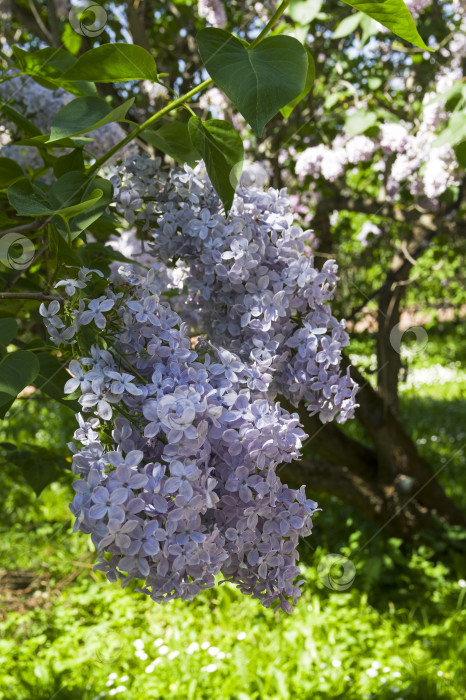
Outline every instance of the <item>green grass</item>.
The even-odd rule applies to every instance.
[[[94,552],[85,535],[71,535],[72,519],[67,507],[71,494],[70,477],[49,485],[37,499],[21,475],[11,467],[1,471],[0,569],[30,573],[30,589],[13,588],[9,578],[1,578],[3,610],[0,614],[0,700],[53,700],[106,698],[151,699],[304,700],[311,698],[436,700],[463,698],[466,685],[465,564],[442,555],[435,546],[410,547],[363,520],[355,510],[328,496],[319,499],[323,510],[315,520],[314,534],[300,545],[304,592],[292,616],[276,616],[226,583],[200,595],[193,603],[172,602],[162,607],[135,591],[108,584],[100,574],[93,573]],[[452,381],[403,388],[402,413],[421,451],[432,464],[451,495],[460,500],[464,491],[462,403],[466,382],[457,368]],[[30,400],[0,439],[23,444],[31,441],[31,429],[37,444],[48,445],[51,433],[55,444],[64,454],[75,420],[61,409]],[[339,553],[351,576],[342,580],[342,569],[336,564],[327,580],[318,567],[332,553]],[[440,341],[416,368],[438,364]],[[446,360],[453,368],[458,359],[455,351]]]

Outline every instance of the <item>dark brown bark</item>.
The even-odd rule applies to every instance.
[[[306,444],[312,456],[282,467],[280,471],[281,477],[294,485],[306,484],[314,491],[322,491],[336,496],[356,508],[366,517],[391,534],[408,539],[419,533],[430,532],[441,523],[466,527],[466,517],[446,494],[429,464],[419,454],[415,445],[396,416],[379,393],[356,368],[352,367],[351,374],[360,387],[356,417],[364,429],[373,446],[369,447],[346,435],[340,427],[332,423],[323,425],[317,417],[310,417],[302,404],[299,408],[302,423],[310,438]],[[289,410],[294,410],[285,400],[281,404]],[[350,365],[345,358],[344,366]]]
[[[425,215],[419,217],[417,222],[413,224],[411,234],[406,244],[393,255],[386,283],[381,288],[378,295],[377,363],[378,369],[377,377],[379,392],[386,405],[397,415],[399,407],[398,388],[399,372],[401,368],[401,352],[400,343],[402,331],[399,327],[401,312],[401,304],[413,265],[416,264],[416,259],[421,253],[437,230],[433,215]]]
[[[144,48],[151,53],[152,51],[152,47],[147,34],[145,22],[146,6],[145,0],[129,0],[126,4],[127,8],[127,17],[130,30],[134,43]]]
[[[356,475],[345,466],[335,465],[318,458],[307,458],[280,468],[280,478],[291,486],[298,487],[305,482],[314,492],[319,491],[334,495],[355,508],[366,518],[377,525],[380,529],[377,533],[384,531],[393,536],[408,540],[419,534],[421,538],[438,528],[437,516],[436,512],[428,509],[417,499],[397,488],[397,484],[383,486],[366,480]]]

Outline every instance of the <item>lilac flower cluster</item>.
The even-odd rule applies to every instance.
[[[326,180],[333,182],[343,175],[347,166],[370,160],[377,149],[377,145],[374,141],[363,135],[351,137],[340,135],[334,138],[331,148],[320,143],[318,146],[310,147],[299,153],[296,160],[295,174],[302,180],[307,175],[317,176],[321,175]]]
[[[435,90],[425,93],[419,118],[411,125],[401,122],[386,122],[381,124],[378,136],[372,138],[362,135],[351,137],[345,133],[338,135],[329,146],[321,144],[307,148],[295,156],[295,174],[301,182],[308,176],[315,178],[320,177],[332,183],[345,176],[349,166],[373,160],[374,168],[380,180],[384,179],[387,199],[394,202],[402,188],[406,188],[413,196],[424,197],[423,207],[434,208],[438,205],[438,198],[450,187],[458,185],[462,173],[453,149],[448,144],[439,146],[435,143],[438,138],[440,129],[447,124],[449,117],[445,104],[447,91],[457,82],[463,80],[462,61],[466,53],[466,20],[460,26],[452,25],[452,38],[449,44],[441,49],[442,55],[449,59],[449,64],[441,67],[436,77]],[[421,1],[412,4],[420,12],[426,4]],[[400,89],[403,85],[403,79],[399,79]],[[386,154],[394,157],[390,159],[384,158]]]
[[[305,244],[310,234],[294,224],[286,190],[263,189],[239,185],[231,213],[226,217],[209,181],[200,168],[193,170],[186,165],[184,172],[174,173],[158,193],[157,212],[153,214],[154,254],[169,267],[174,259],[180,259],[186,268],[183,282],[187,292],[184,312],[197,319],[196,332],[206,333],[212,342],[223,345],[254,368],[247,384],[274,397],[281,393],[296,406],[303,400],[311,414],[318,413],[323,423],[335,418],[341,423],[354,414],[356,386],[349,376],[340,372],[341,349],[349,343],[344,321],[338,321],[331,313],[329,306],[337,279],[335,261],[327,261],[319,272]]]
[[[94,327],[100,341],[89,349],[88,355],[71,360],[65,393],[77,393],[82,409],[75,437],[82,449],[73,446],[73,472],[80,477],[74,484],[75,495],[71,508],[76,518],[76,528],[90,535],[102,558],[96,568],[104,571],[110,581],[144,579],[142,591],[159,603],[175,598],[189,600],[202,590],[213,586],[218,573],[267,606],[275,603],[289,613],[300,592],[296,562],[298,537],[310,534],[316,503],[307,499],[303,488],[294,491],[281,483],[275,471],[278,465],[298,457],[304,435],[297,414],[291,414],[268,397],[266,384],[258,379],[260,363],[246,362],[230,350],[201,339],[194,350],[182,319],[159,296],[155,270],[140,275],[130,266],[121,266],[103,295],[92,300],[85,292],[97,271],[80,269],[77,279],[64,280],[60,285],[70,297],[63,309],[63,321],[58,300],[39,308],[53,341],[82,348],[81,327]]]

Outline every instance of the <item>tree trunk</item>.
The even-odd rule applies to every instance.
[[[310,489],[335,495],[354,507],[370,520],[392,535],[410,539],[419,533],[432,532],[439,529],[439,524],[466,526],[466,517],[446,494],[429,464],[419,454],[415,445],[396,416],[382,397],[356,368],[351,367],[352,378],[359,383],[358,401],[360,405],[355,415],[371,442],[371,448],[348,436],[334,423],[323,425],[316,416],[310,417],[304,405],[299,406],[301,421],[309,437],[308,445],[311,456],[280,468],[280,476],[293,485],[306,484]],[[280,403],[290,411],[296,410],[285,400]],[[350,366],[345,358],[344,365]]]

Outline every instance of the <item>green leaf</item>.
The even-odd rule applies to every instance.
[[[49,214],[53,211],[42,190],[38,187],[32,184],[28,179],[24,178],[8,188],[7,192],[7,196],[10,203],[16,210],[18,214],[28,216],[41,216]]]
[[[377,115],[373,112],[368,111],[364,109],[360,109],[347,117],[346,122],[346,130],[351,135],[357,135],[363,133],[377,122]]]
[[[32,383],[39,373],[39,362],[37,358],[33,353],[26,350],[19,350],[7,354],[0,363],[0,404],[6,403],[19,394],[24,388]]]
[[[63,219],[67,221],[70,219],[87,211],[91,208],[103,197],[103,191],[97,188],[90,193],[89,197],[85,200],[76,204],[57,209],[55,213]]]
[[[247,44],[224,30],[211,28],[206,28],[197,33],[197,41],[204,66],[216,84],[231,100],[235,106],[250,124],[256,135],[260,137],[266,123],[283,107],[300,95],[305,85],[308,67],[308,60],[306,50],[297,40],[289,36],[275,36],[266,38],[254,48],[249,48]]]
[[[18,180],[24,177],[23,171],[20,165],[13,160],[5,157],[0,157],[0,189],[3,189],[9,186]]]
[[[58,158],[55,162],[53,169],[54,175],[58,178],[70,171],[79,171],[83,172],[85,168],[83,153],[81,148],[76,148],[72,152]]]
[[[0,104],[0,110],[4,113],[6,117],[27,134],[31,136],[41,136],[42,134],[39,128],[23,116],[20,112],[10,105],[6,104]]]
[[[204,161],[208,175],[226,210],[230,210],[235,192],[235,185],[238,181],[241,173],[236,170],[241,169],[244,156],[243,144],[241,138],[232,125],[226,121],[213,119],[203,122],[198,116],[192,116],[189,122],[189,133],[193,144]]]
[[[435,148],[446,145],[454,146],[463,141],[466,137],[466,118],[462,109],[453,113],[451,116],[447,126],[442,131],[438,138],[432,143],[432,147]]]
[[[18,326],[17,321],[13,318],[2,318],[0,321],[0,344],[4,345],[8,345],[15,337],[18,330]]]
[[[111,44],[105,44],[92,49],[80,56],[76,62],[62,77],[66,80],[82,80],[98,82],[117,82],[131,80],[150,80],[157,81],[157,69],[155,61],[149,52],[137,45],[124,43],[115,43]]]
[[[333,33],[333,38],[337,39],[345,37],[354,32],[359,25],[363,16],[364,16],[362,12],[358,12],[348,16],[341,21]]]
[[[135,98],[131,98],[119,106],[113,109],[103,100],[97,97],[78,97],[62,107],[52,119],[51,132],[49,143],[64,138],[88,132],[101,127],[109,123],[123,120],[127,112],[133,103]]]
[[[457,145],[454,150],[455,150],[455,154],[458,162],[464,170],[465,168],[466,170],[466,141],[463,141]]]
[[[199,157],[197,152],[194,148],[190,137],[187,122],[172,122],[165,125],[155,131],[145,130],[139,136],[144,140],[168,155],[178,162],[193,165]]]
[[[21,472],[25,480],[38,496],[46,486],[59,478],[70,466],[64,458],[48,449],[34,445],[26,445],[20,449],[16,449],[4,452],[4,458],[10,463],[15,465]]]
[[[73,56],[78,54],[82,44],[82,36],[75,32],[69,23],[66,23],[63,30],[61,38],[64,46]]]
[[[308,67],[305,86],[303,90],[300,95],[287,105],[280,110],[281,113],[286,120],[293,111],[298,104],[307,96],[311,89],[313,85],[315,78],[315,65],[311,51],[305,46],[308,56]]]
[[[36,82],[49,89],[55,89],[60,86],[67,90],[73,94],[82,95],[96,95],[95,86],[78,78],[76,82],[71,82],[62,78],[64,72],[71,68],[76,61],[76,57],[61,48],[48,47],[34,52],[29,52],[25,51],[16,45],[13,49],[16,63],[23,73],[30,75]]]
[[[0,211],[0,232],[4,231],[5,229],[9,229],[21,224],[22,223],[20,219],[5,215],[4,213]]]
[[[5,416],[15,401],[15,398],[12,398],[7,394],[0,392],[0,419],[4,419]]]
[[[71,239],[72,241],[101,216],[112,199],[113,187],[109,181],[99,177],[91,181],[82,172],[68,172],[52,185],[49,195],[51,204],[55,210],[61,209],[61,213],[65,212],[66,218],[70,218],[66,211],[77,205],[69,223]],[[68,240],[68,231],[65,223],[55,216],[50,223],[55,224],[60,233]]]
[[[292,19],[299,24],[306,25],[313,21],[322,8],[322,0],[291,0],[291,2],[287,12]]]
[[[365,0],[342,0],[348,5],[367,15],[389,29],[396,35],[422,49],[431,50],[424,42],[417,30],[416,25],[408,9],[403,0],[377,0],[369,2]]]
[[[361,38],[361,42],[364,46],[370,37],[378,33],[379,29],[377,22],[373,19],[368,16],[363,14],[360,24],[362,31]],[[424,60],[421,54],[414,54],[413,59],[418,57],[422,61]]]
[[[112,199],[113,188],[110,182],[101,178],[97,178],[90,182],[84,173],[71,171],[61,176],[52,186],[48,194],[50,199],[45,199],[45,194],[35,185],[25,178],[12,185],[7,191],[7,196],[10,203],[17,210],[18,214],[29,216],[51,216],[51,223],[56,225],[62,235],[73,239],[100,216]],[[70,235],[64,220],[72,219],[70,226]]]
[[[22,145],[31,146],[39,148],[45,148],[54,149],[58,147],[75,148],[75,147],[92,143],[94,139],[92,137],[78,136],[71,138],[65,138],[49,143],[50,136],[46,134],[42,134],[28,139],[23,139],[15,143],[14,145]]]
[[[23,73],[44,78],[54,78],[58,77],[75,63],[76,58],[63,49],[57,48],[49,47],[32,52],[25,51],[17,46],[13,46],[12,48],[16,63]]]
[[[48,239],[49,237],[49,246],[51,255],[57,266],[61,264],[72,265],[80,267],[82,266],[82,261],[77,251],[69,245],[61,233],[54,226],[50,228]]]

